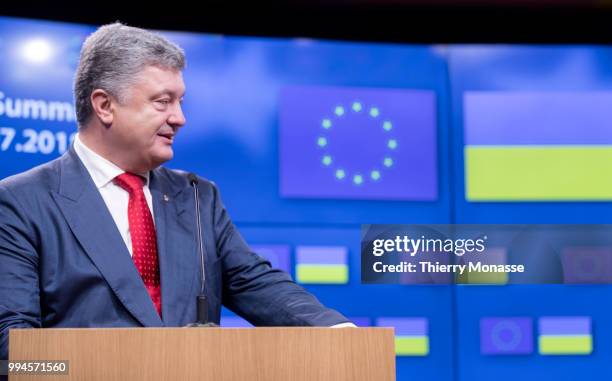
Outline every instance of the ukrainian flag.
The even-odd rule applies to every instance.
[[[299,283],[308,284],[344,284],[348,283],[348,279],[347,248],[339,246],[298,246],[296,249],[296,279]]]
[[[591,317],[541,317],[539,320],[539,353],[543,355],[588,355],[592,353],[593,347],[593,338],[591,332]]]
[[[425,356],[429,354],[428,319],[419,317],[417,318],[397,317],[381,317],[377,319],[376,325],[382,327],[395,327],[395,350],[397,356]]]
[[[591,201],[612,200],[612,92],[468,92],[464,95],[465,167],[465,179],[466,197],[467,201]]]
[[[508,273],[502,272],[489,272],[469,271],[469,267],[470,263],[475,263],[480,262],[485,265],[508,265],[507,254],[507,249],[503,247],[487,247],[483,253],[467,253],[460,259],[460,263],[467,266],[465,272],[457,275],[456,280],[457,284],[473,284],[503,285],[508,284],[509,278]]]

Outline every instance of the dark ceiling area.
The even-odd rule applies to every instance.
[[[247,2],[227,0],[223,2],[212,1],[190,4],[183,2],[157,4],[153,2],[133,8],[110,3],[103,3],[62,6],[57,3],[48,3],[34,7],[30,3],[21,5],[16,2],[4,4],[0,10],[2,15],[98,25],[119,20],[130,25],[155,29],[189,31],[230,35],[285,37],[306,37],[342,40],[428,43],[612,43],[612,3],[603,1],[575,0],[398,0],[347,0],[271,2]]]

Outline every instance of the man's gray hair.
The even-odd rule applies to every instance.
[[[148,66],[156,66],[164,69],[183,70],[185,66],[185,57],[183,49],[159,35],[143,29],[127,26],[120,23],[115,23],[102,26],[85,40],[81,50],[79,62],[74,82],[74,93],[76,114],[79,128],[83,127],[93,113],[90,97],[94,89],[101,89],[106,91],[121,102],[125,102],[125,90],[133,84],[139,72]]]

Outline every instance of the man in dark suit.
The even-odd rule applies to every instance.
[[[159,167],[173,156],[172,142],[185,121],[181,106],[185,88],[182,77],[184,54],[180,48],[162,37],[141,29],[112,24],[100,28],[86,40],[83,46],[74,86],[79,131],[70,150],[60,158],[21,174],[0,181],[0,359],[8,358],[8,330],[14,328],[49,327],[70,327],[183,326],[196,321],[196,298],[201,288],[200,260],[196,237],[194,190],[186,173]],[[219,323],[222,304],[257,325],[280,326],[333,326],[349,324],[344,316],[321,305],[316,298],[294,283],[287,274],[271,268],[269,262],[250,251],[231,221],[214,184],[200,177],[197,182],[205,259],[208,314],[211,322]]]

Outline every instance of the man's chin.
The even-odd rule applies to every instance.
[[[150,162],[151,166],[151,170],[156,168],[163,164],[164,163],[172,159],[174,155],[172,149],[166,148],[165,149],[158,151],[151,155]]]

